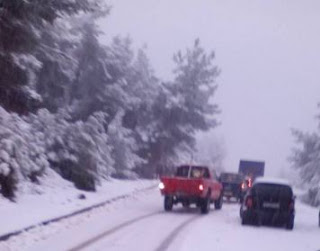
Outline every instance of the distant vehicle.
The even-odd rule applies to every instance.
[[[244,160],[240,160],[238,173],[243,175],[246,177],[247,177],[248,182],[251,182],[251,184],[247,184],[250,186],[257,177],[264,176],[265,162],[261,161]]]
[[[236,198],[238,202],[239,200],[241,202],[247,187],[246,180],[245,180],[243,175],[241,174],[229,172],[222,172],[219,179],[223,186],[223,195],[228,199],[232,198]]]
[[[159,186],[161,193],[164,197],[164,209],[168,211],[172,210],[173,206],[178,203],[182,203],[183,207],[189,207],[190,204],[197,204],[195,205],[200,208],[202,214],[208,213],[210,209],[210,203],[214,202],[215,209],[221,209],[223,200],[222,187],[221,183],[217,179],[215,172],[210,172],[209,168],[204,166],[194,166],[184,165],[177,168],[176,173],[174,177],[161,177]]]
[[[295,198],[291,186],[285,181],[277,179],[269,179],[261,177],[263,178],[257,178],[252,187],[248,192],[245,197],[240,209],[240,214],[242,225],[251,224],[259,225],[263,224],[280,225],[284,225],[287,229],[291,230],[294,228],[295,206]]]

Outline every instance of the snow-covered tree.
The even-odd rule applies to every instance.
[[[49,167],[46,155],[46,151],[44,143],[45,135],[40,131],[36,130],[28,123],[21,118],[16,114],[10,114],[0,107],[0,181],[1,191],[4,196],[9,197],[13,197],[18,183],[22,180],[29,180],[36,183],[38,177]]]
[[[95,182],[111,175],[114,171],[114,162],[111,156],[112,148],[109,138],[105,130],[104,124],[106,119],[104,114],[100,112],[91,115],[86,122],[82,121],[72,122],[71,118],[66,110],[61,110],[57,113],[53,114],[42,108],[38,113],[27,118],[29,122],[35,130],[45,135],[43,141],[46,152],[46,156],[51,168],[57,171],[64,178],[73,181],[78,188],[82,189],[91,190],[95,190]]]
[[[4,193],[12,195],[16,186],[22,181],[38,182],[40,177],[50,167],[63,177],[74,182],[77,188],[94,190],[97,181],[111,176],[125,178],[139,176],[150,177],[180,160],[195,150],[195,132],[208,130],[217,124],[215,116],[218,111],[217,106],[210,103],[216,88],[215,78],[218,74],[217,67],[213,65],[214,54],[208,54],[202,49],[197,39],[193,48],[175,55],[176,68],[174,81],[163,83],[155,75],[144,49],[134,51],[129,38],[116,37],[107,45],[102,45],[99,39],[100,31],[96,23],[97,18],[108,13],[108,6],[101,0],[52,0],[48,2],[39,1],[3,0],[0,4],[0,104],[4,109],[0,110],[0,184]],[[20,114],[10,114],[4,110]]]
[[[0,3],[0,76],[0,104],[7,110],[24,114],[35,110],[40,107],[41,101],[41,96],[36,91],[37,74],[41,69],[43,60],[61,54],[55,45],[54,34],[55,23],[57,19],[86,12],[100,12],[104,9],[101,1],[80,0],[76,1],[70,0],[60,0],[42,1],[36,0],[32,1],[16,0],[2,0]]]
[[[152,173],[157,172],[161,172],[167,168],[168,159],[173,158],[179,154],[178,149],[191,152],[195,150],[195,133],[198,131],[206,131],[215,127],[218,123],[216,119],[216,115],[219,111],[217,105],[212,103],[213,96],[217,87],[216,79],[219,74],[219,70],[213,63],[214,57],[214,53],[207,54],[204,49],[200,46],[199,40],[196,40],[193,47],[184,53],[178,52],[174,57],[176,67],[174,71],[175,77],[174,82],[164,83],[155,100],[153,107],[154,118],[156,122],[153,138],[150,142],[149,165]]]
[[[216,135],[215,135],[213,131],[208,131],[210,132],[202,133],[197,135],[197,144],[196,148],[197,150],[195,154],[194,158],[197,163],[202,163],[209,166],[209,167],[213,169],[217,172],[219,173],[224,170],[225,166],[224,165],[224,161],[226,153],[226,149],[225,145],[224,140]]]
[[[319,132],[309,133],[304,133],[295,129],[293,132],[294,138],[295,136],[297,146],[293,149],[292,157],[291,155],[290,159],[294,168],[299,172],[301,180],[305,186],[309,189],[308,194],[304,197],[309,203],[315,206],[320,205],[320,142],[320,136]]]

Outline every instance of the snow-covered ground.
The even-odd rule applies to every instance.
[[[41,222],[50,219],[69,214],[86,207],[94,205],[119,196],[126,195],[139,190],[156,185],[157,181],[143,180],[112,180],[106,181],[97,186],[97,192],[86,192],[75,189],[73,184],[63,179],[58,175],[53,172],[41,180],[42,185],[36,185],[24,186],[22,189],[22,194],[19,195],[16,202],[11,202],[0,196],[0,236]],[[79,194],[85,195],[85,199],[80,199]]]
[[[235,203],[225,203],[220,211],[212,209],[208,215],[201,215],[196,208],[184,209],[180,206],[176,206],[172,212],[164,212],[162,205],[163,199],[156,188],[137,193],[132,196],[115,202],[74,217],[29,231],[0,244],[0,250],[14,251],[19,250],[28,250],[32,251],[53,250],[57,251],[62,250],[114,250],[118,251],[127,250],[154,250],[158,251],[169,250],[181,251],[198,250],[220,250],[225,251],[230,250],[248,251],[252,250],[281,251],[286,250],[295,251],[320,250],[320,230],[318,226],[318,210],[303,204],[297,201],[296,206],[297,211],[294,231],[289,231],[283,228],[269,227],[241,226],[239,215],[239,205]]]

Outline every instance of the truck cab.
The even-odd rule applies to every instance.
[[[188,207],[193,204],[200,208],[202,213],[207,213],[210,208],[210,204],[214,201],[216,210],[222,208],[222,185],[218,180],[215,172],[209,170],[209,168],[205,166],[189,165],[183,165],[177,167],[174,177],[161,177],[159,186],[161,193],[164,197],[164,209],[168,211],[172,210],[173,205],[180,203],[185,207]]]

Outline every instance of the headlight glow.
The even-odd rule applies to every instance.
[[[160,188],[158,189],[162,189],[161,190],[165,188],[164,184],[162,183],[164,182],[160,182],[158,186]]]

